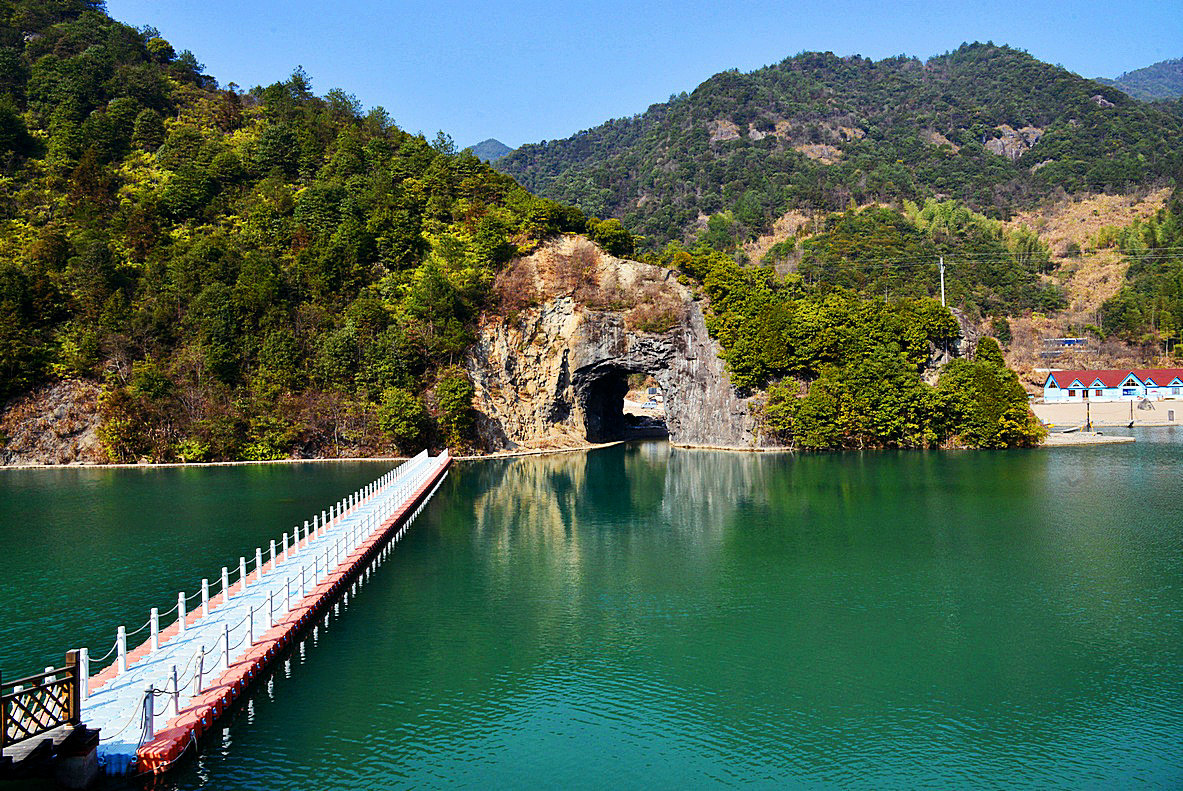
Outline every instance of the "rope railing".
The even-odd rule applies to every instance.
[[[146,628],[150,627],[151,623],[151,618],[149,618],[143,625],[136,629],[130,632],[126,632],[127,636],[133,636],[141,632]]]
[[[105,743],[112,741],[125,732],[130,725],[138,720],[142,722],[143,714],[142,705],[135,709],[125,724],[117,730],[100,736],[100,741]]]
[[[114,643],[111,648],[106,654],[101,657],[97,659],[92,659],[89,661],[96,662],[102,662],[106,660],[112,656],[117,650],[119,646],[118,638]]]

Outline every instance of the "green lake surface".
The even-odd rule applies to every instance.
[[[247,703],[158,787],[168,789],[869,787],[874,788],[1179,788],[1183,780],[1183,431],[1137,430],[1137,444],[1024,451],[767,455],[675,450],[654,441],[577,454],[458,463],[409,533],[363,587],[252,692]],[[112,645],[116,625],[139,626],[151,605],[167,609],[185,591],[390,467],[380,463],[345,463],[147,470],[0,471],[0,668],[7,678],[59,662],[67,649],[85,643],[98,656]]]

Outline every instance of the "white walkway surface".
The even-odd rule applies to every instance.
[[[235,587],[242,564],[228,572],[232,591],[228,602],[221,602],[221,585],[227,574],[216,580],[210,578],[212,605],[207,612],[146,655],[140,657],[89,695],[82,705],[82,718],[88,727],[100,729],[99,759],[109,774],[125,773],[149,733],[144,703],[149,687],[158,691],[153,697],[152,732],[160,728],[250,649],[252,638],[256,641],[311,589],[412,497],[418,488],[447,463],[447,454],[431,458],[424,452],[326,511],[328,525],[323,527],[321,515],[308,523],[311,537],[305,542],[305,528],[298,528],[302,542],[297,549],[291,532],[275,543],[275,565],[271,563],[272,546],[260,548],[254,557],[246,559],[248,582],[245,590]],[[187,610],[201,609],[201,592],[188,596]],[[152,633],[150,624],[130,640],[139,643]],[[251,579],[259,559],[264,573]],[[284,558],[283,546],[290,548]]]

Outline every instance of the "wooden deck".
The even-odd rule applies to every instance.
[[[83,748],[92,741],[97,742],[99,733],[82,725],[61,725],[46,732],[5,746],[0,761],[0,781],[15,780],[48,774],[54,760],[61,753]]]

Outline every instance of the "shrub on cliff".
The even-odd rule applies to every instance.
[[[378,423],[382,430],[386,432],[400,449],[410,451],[419,445],[428,417],[427,411],[419,398],[405,388],[394,387],[384,390],[378,412]]]
[[[440,427],[449,446],[463,446],[467,444],[474,424],[473,403],[475,389],[466,372],[458,366],[451,366],[442,370],[434,389],[434,395],[439,407],[438,419]]]

